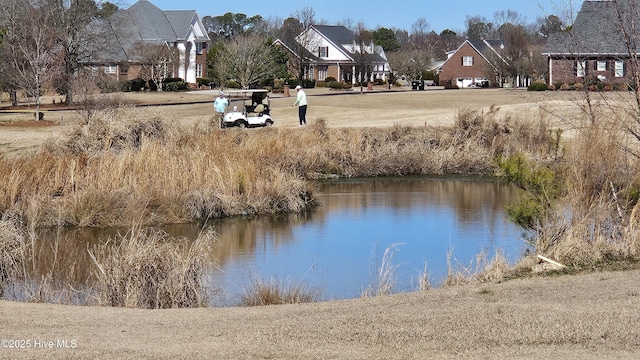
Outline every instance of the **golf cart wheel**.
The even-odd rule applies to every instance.
[[[237,126],[242,129],[246,128],[247,124],[243,121],[240,121]]]
[[[267,122],[266,120],[266,125],[267,127],[271,127],[273,125],[273,121],[268,120]]]

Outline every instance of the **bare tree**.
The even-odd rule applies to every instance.
[[[363,93],[363,83],[371,80],[372,64],[375,51],[375,46],[373,42],[373,34],[365,28],[364,23],[360,22],[356,27],[356,31],[354,32],[355,38],[352,47],[352,52],[354,55],[354,60],[356,68],[356,73],[352,75],[357,79],[360,85],[360,92]]]
[[[272,75],[276,67],[271,52],[270,46],[260,36],[246,36],[238,37],[228,43],[222,48],[215,64],[217,74],[226,74],[226,78],[238,81],[242,88],[247,89]]]
[[[290,69],[300,82],[304,79],[307,73],[310,62],[309,53],[309,49],[313,40],[313,36],[306,30],[315,23],[315,11],[310,7],[306,7],[298,10],[289,18],[284,21],[281,31],[281,39],[292,51],[295,55],[290,60]]]
[[[430,26],[428,22],[425,18],[419,18],[412,24],[411,29],[411,34],[410,36],[411,42],[414,48],[418,48],[422,49],[426,47],[428,30]]]
[[[6,34],[3,44],[3,56],[10,70],[5,72],[12,87],[25,90],[26,94],[35,99],[36,107],[36,120],[40,119],[40,109],[43,90],[45,86],[50,85],[56,64],[56,54],[54,50],[56,43],[56,37],[50,30],[53,15],[41,3],[25,0],[7,0],[2,3],[1,12],[2,22],[6,30]]]
[[[150,87],[153,87],[152,83],[159,86],[165,78],[167,78],[173,67],[178,61],[178,54],[176,49],[169,47],[166,43],[160,44],[143,42],[136,45],[131,52],[131,56],[136,62],[140,64],[140,70],[138,77],[148,82]]]
[[[104,40],[113,38],[113,34],[106,35],[96,31],[100,27],[92,27],[92,31],[88,31],[92,23],[99,18],[101,14],[108,15],[114,11],[112,2],[106,6],[103,13],[95,0],[42,0],[49,9],[55,15],[52,27],[47,30],[56,34],[58,46],[62,52],[62,69],[56,82],[58,91],[65,96],[65,101],[68,105],[73,103],[73,87],[74,75],[82,65],[81,64],[89,60],[95,52],[100,50],[96,44]]]

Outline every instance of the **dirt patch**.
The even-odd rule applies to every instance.
[[[0,127],[26,128],[43,127],[49,127],[57,125],[57,124],[51,121],[43,120],[39,121],[31,120],[23,120],[19,121],[6,123],[0,123]]]

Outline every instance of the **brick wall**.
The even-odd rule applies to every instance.
[[[597,68],[597,60],[593,59],[585,60],[585,77],[576,77],[576,60],[563,58],[561,59],[552,59],[551,64],[552,77],[550,82],[553,84],[561,83],[565,83],[569,84],[577,82],[584,82],[586,77],[594,78],[599,76],[604,77],[603,82],[612,84],[632,80],[632,75],[625,60],[624,69],[624,77],[615,77],[615,63],[616,59],[609,58],[602,61],[606,61],[606,70],[600,72]]]
[[[444,86],[448,83],[456,84],[456,78],[481,78],[486,77],[485,70],[489,64],[486,61],[469,43],[465,43],[443,66],[440,74],[439,75],[439,83]],[[462,59],[465,56],[473,56],[473,66],[463,66]]]

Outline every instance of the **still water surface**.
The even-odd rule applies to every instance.
[[[469,267],[479,253],[484,252],[491,258],[499,248],[511,263],[518,259],[525,248],[522,229],[507,220],[504,209],[506,204],[515,197],[515,189],[511,186],[494,181],[464,178],[404,178],[400,179],[362,179],[322,184],[317,196],[322,205],[309,213],[275,217],[263,217],[252,219],[229,219],[211,224],[220,235],[221,245],[215,253],[221,269],[211,274],[211,285],[226,289],[227,297],[221,303],[237,303],[239,294],[250,276],[259,276],[267,280],[274,277],[286,283],[304,283],[321,289],[323,299],[358,298],[368,286],[376,284],[371,270],[379,268],[385,249],[395,244],[393,262],[396,267],[396,291],[408,291],[416,288],[418,278],[426,265],[431,284],[437,286],[447,274],[447,256],[451,253],[452,265]]]
[[[447,259],[450,252],[453,266],[475,267],[471,263],[481,251],[492,257],[499,248],[511,263],[517,260],[525,248],[523,230],[508,221],[504,210],[507,203],[515,198],[515,188],[496,181],[473,178],[423,178],[358,179],[320,184],[316,195],[321,205],[312,211],[300,214],[223,219],[207,223],[219,234],[219,243],[213,250],[220,268],[209,272],[208,280],[213,287],[225,289],[224,294],[212,300],[213,305],[237,305],[242,291],[251,277],[274,278],[286,284],[303,284],[321,291],[321,299],[358,298],[367,287],[376,284],[371,272],[379,268],[385,249],[396,244],[392,263],[396,268],[396,292],[413,290],[426,265],[431,285],[438,286],[447,274]],[[73,229],[61,234],[43,235],[42,240],[60,237],[66,258],[75,259],[74,267],[77,279],[87,279],[92,264],[87,255],[87,247],[115,236],[117,229]],[[184,224],[162,228],[171,236],[196,239],[202,228],[203,224]]]

